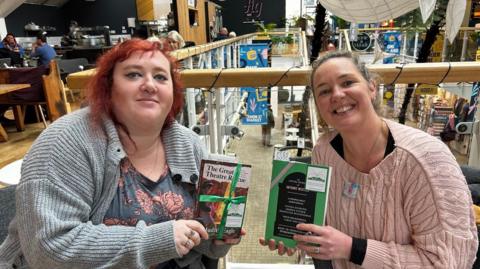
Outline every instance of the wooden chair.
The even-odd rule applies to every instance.
[[[52,122],[67,113],[67,107],[68,105],[66,101],[64,87],[60,77],[60,74],[58,66],[55,60],[52,60],[49,65],[49,73],[42,75],[42,83],[44,98],[34,100],[30,100],[27,98],[23,100],[15,99],[13,95],[7,96],[3,96],[0,99],[0,105],[11,105],[13,109],[17,131],[23,131],[25,127],[24,126],[25,114],[24,116],[25,109],[27,105],[34,105],[39,111],[45,126],[47,125],[42,112],[41,105],[46,105],[49,120]],[[11,73],[16,71],[13,69],[2,69],[0,72],[0,83],[8,84],[9,83],[17,83],[11,80]],[[27,80],[23,83],[29,83]]]
[[[61,78],[64,84],[66,84],[66,77],[71,73],[73,73],[81,71],[92,68],[93,66],[89,64],[87,59],[85,58],[77,58],[73,59],[58,59],[57,62],[59,69]],[[72,91],[77,89],[71,89],[68,87],[64,87],[65,91],[69,93],[70,94],[71,102],[75,102],[75,99]]]

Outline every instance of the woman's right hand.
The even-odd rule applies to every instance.
[[[208,234],[205,229],[203,225],[197,221],[193,220],[176,220],[173,224],[174,238],[175,246],[178,253],[182,256],[186,255],[193,247],[199,245],[202,239],[207,240],[208,238]]]
[[[272,251],[276,251],[274,250],[278,249],[278,254],[280,255],[284,255],[285,253],[289,256],[291,256],[296,252],[296,248],[289,248],[284,245],[282,241],[278,241],[278,246],[276,242],[274,239],[270,239],[267,243],[265,239],[266,238],[260,237],[259,239],[259,243],[264,246],[268,246],[268,248]]]

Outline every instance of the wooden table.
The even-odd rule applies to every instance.
[[[32,86],[29,84],[0,84],[0,95],[1,95],[18,90],[28,88]],[[8,140],[8,136],[5,130],[1,124],[0,122],[0,142]],[[14,111],[15,117],[23,117],[21,113],[23,113],[22,112],[19,106],[14,106]]]
[[[0,84],[0,95],[1,95],[14,91],[31,87],[31,85],[29,84]]]
[[[73,89],[79,89],[84,90],[90,79],[95,73],[97,69],[89,69],[87,70],[86,70],[69,74],[66,78],[68,88]]]

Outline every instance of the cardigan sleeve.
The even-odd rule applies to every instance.
[[[411,245],[401,245],[394,242],[382,242],[369,239],[365,259],[362,265],[363,268],[420,268],[471,269],[476,256],[478,246],[477,229],[475,225],[471,197],[461,170],[451,154],[440,151],[432,154],[427,153],[416,168],[412,170],[405,182],[403,208],[405,215],[409,219],[411,235]]]
[[[49,127],[37,140],[25,158],[22,168],[22,179],[17,187],[16,194],[17,226],[22,252],[28,263],[36,268],[103,268],[112,267],[135,268],[146,268],[151,265],[179,257],[174,245],[173,226],[171,221],[148,226],[141,220],[135,227],[96,225],[89,220],[94,209],[94,198],[106,182],[94,179],[104,175],[105,167],[97,167],[92,160],[97,155],[107,154],[85,144],[80,135],[66,132],[60,128],[54,128],[57,124]]]

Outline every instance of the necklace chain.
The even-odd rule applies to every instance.
[[[155,156],[155,161],[153,162],[153,166],[151,168],[149,172],[149,174],[153,172],[157,166],[158,158],[159,148],[160,142],[159,144],[160,139],[157,139],[156,147]]]
[[[381,127],[380,131],[376,137],[374,142],[370,148],[370,149],[366,156],[367,161],[366,166],[369,166],[370,162],[370,155],[377,144],[379,140],[379,139],[384,131],[384,127],[385,123],[382,119],[381,123]],[[345,148],[348,152],[352,153],[352,152],[345,144]],[[346,157],[345,158],[346,160]]]
[[[148,178],[153,181],[156,181],[156,179],[152,179],[151,176],[151,175],[155,170],[156,167],[158,167],[157,161],[158,162],[159,151],[160,151],[159,147],[161,142],[160,143],[160,139],[157,139],[157,142],[154,143],[154,147],[156,147],[154,154],[155,156],[154,158],[154,162],[147,162],[152,164],[150,167],[150,165],[144,168],[144,169],[141,173]],[[133,163],[133,161],[132,163],[137,170],[137,172],[140,166],[137,167],[135,164],[137,162]],[[132,158],[130,156],[130,161],[132,161]]]

